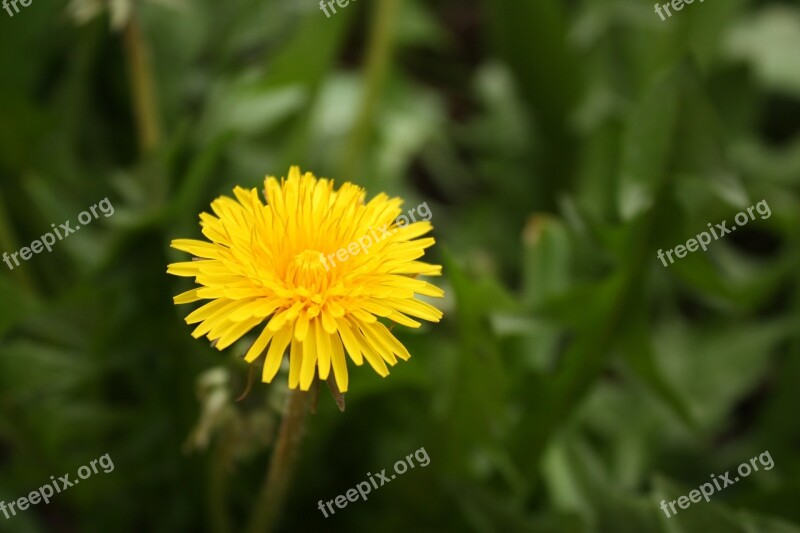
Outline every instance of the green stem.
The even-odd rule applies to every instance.
[[[361,108],[355,122],[353,130],[340,165],[339,179],[350,179],[358,169],[360,160],[370,136],[370,131],[373,120],[373,115],[377,106],[390,63],[392,50],[394,23],[397,17],[399,0],[381,0],[373,4],[375,9],[371,33],[369,39],[364,91]]]
[[[305,418],[307,411],[306,401],[308,393],[297,390],[290,390],[279,432],[272,454],[268,470],[258,497],[255,501],[253,513],[248,530],[252,533],[265,533],[273,530],[280,514],[287,491],[290,483],[298,448],[302,439]]]
[[[147,153],[159,144],[161,132],[158,112],[154,79],[150,58],[135,11],[123,30],[123,40],[133,99],[134,114],[137,128],[137,134],[141,153]]]
[[[208,501],[209,514],[212,530],[218,533],[229,533],[233,531],[227,512],[227,494],[228,480],[227,471],[233,443],[233,438],[230,433],[226,433],[215,446],[209,470]]]

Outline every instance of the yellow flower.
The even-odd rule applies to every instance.
[[[266,353],[261,380],[271,382],[289,348],[289,388],[308,390],[317,374],[321,380],[327,380],[332,366],[339,391],[348,391],[348,373],[344,352],[359,366],[365,360],[384,378],[398,357],[406,361],[411,355],[379,318],[414,328],[422,325],[411,317],[438,323],[443,313],[414,296],[442,297],[444,291],[429,283],[415,278],[419,275],[441,275],[441,267],[418,261],[435,240],[420,237],[433,229],[428,221],[398,224],[402,200],[380,194],[365,204],[365,190],[348,182],[335,191],[332,182],[291,167],[288,179],[266,178],[264,190],[268,205],[263,204],[255,189],[234,188],[235,199],[222,196],[210,204],[216,216],[204,212],[200,216],[202,232],[211,242],[185,239],[173,240],[172,247],[192,254],[196,260],[168,265],[168,273],[193,278],[201,286],[174,297],[175,304],[211,300],[186,317],[187,324],[199,324],[191,334],[196,338],[206,335],[222,351],[255,327],[262,327],[257,338],[244,357],[250,364]]]

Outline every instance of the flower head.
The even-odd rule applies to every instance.
[[[379,194],[367,203],[364,189],[347,182],[335,191],[332,182],[291,167],[288,179],[266,178],[264,190],[267,204],[263,204],[255,189],[234,188],[235,199],[222,196],[210,204],[215,216],[204,212],[200,216],[202,231],[210,242],[186,239],[173,240],[172,247],[192,254],[196,260],[168,265],[168,273],[193,278],[199,286],[173,298],[176,304],[210,300],[186,317],[187,324],[198,324],[192,335],[196,338],[206,335],[221,351],[258,326],[258,336],[244,357],[250,364],[265,355],[262,380],[270,383],[277,373],[287,348],[289,353],[289,387],[308,390],[316,376],[326,381],[332,368],[338,389],[344,393],[349,386],[345,353],[359,366],[365,359],[379,375],[386,376],[398,357],[406,361],[411,355],[383,323],[389,321],[415,328],[421,325],[415,318],[438,323],[443,313],[415,297],[419,295],[441,297],[444,291],[416,277],[420,275],[441,275],[441,267],[417,261],[434,242],[434,238],[419,238],[433,229],[428,221],[398,224],[402,200]]]

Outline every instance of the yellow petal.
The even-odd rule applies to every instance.
[[[167,273],[182,277],[195,277],[199,272],[199,264],[202,261],[191,261],[189,262],[183,262],[168,264]]]
[[[275,335],[269,348],[263,369],[262,378],[262,382],[271,382],[277,373],[284,355],[286,349],[292,338],[292,327],[286,326]]]
[[[349,378],[342,344],[338,337],[334,336],[331,341],[332,350],[331,354],[332,364],[337,386],[340,392],[344,393],[348,391]]]
[[[248,319],[252,317],[265,318],[274,312],[280,304],[280,299],[258,298],[242,305],[235,311],[229,317],[231,321],[240,321]]]
[[[238,306],[238,302],[233,302],[227,302],[211,316],[200,324],[191,334],[196,338],[198,338],[209,333],[222,326],[224,327],[227,323],[227,314]]]
[[[308,345],[313,343],[314,335],[309,335],[303,345],[303,358],[300,373],[300,386],[302,391],[308,391],[316,373],[316,351]]]
[[[274,333],[266,327],[264,327],[260,335],[249,349],[245,356],[245,362],[251,363],[260,357],[272,337]]]
[[[251,319],[239,322],[233,322],[230,328],[226,330],[224,334],[220,338],[216,345],[217,350],[223,350],[232,344],[257,325],[263,321],[259,318],[251,318]]]
[[[398,362],[394,354],[391,346],[382,336],[378,335],[376,331],[373,327],[376,324],[369,325],[361,323],[360,326],[361,331],[368,344],[373,348],[374,352],[378,354],[388,363],[393,366]]]
[[[408,360],[411,356],[407,349],[405,347],[389,330],[384,324],[378,322],[371,326],[375,334],[380,338],[384,345],[389,347],[392,351],[395,354],[403,360]]]
[[[389,298],[382,301],[386,305],[393,308],[398,311],[433,322],[439,322],[443,313],[439,310],[427,303],[414,299],[406,299],[404,300]]]
[[[398,274],[414,274],[432,276],[439,276],[442,272],[442,267],[439,265],[434,265],[422,262],[415,261],[401,264],[389,270],[389,273]]]
[[[223,259],[224,255],[223,250],[217,245],[202,241],[187,239],[176,239],[171,242],[171,247],[175,249],[190,253],[196,257],[210,259]]]
[[[215,300],[202,306],[191,313],[184,319],[187,324],[192,324],[200,322],[214,315],[227,304],[232,303],[223,299]]]
[[[294,336],[291,341],[290,352],[289,386],[290,389],[296,389],[299,384],[302,359],[303,357],[303,344],[297,340]]]
[[[356,365],[361,366],[363,363],[363,357],[358,343],[347,321],[343,319],[337,319],[337,328],[342,341],[349,355]]]
[[[308,314],[304,312],[300,312],[296,321],[294,331],[295,339],[301,342],[303,342],[305,339],[309,329],[309,319]]]
[[[379,356],[365,338],[364,335],[359,332],[354,332],[354,336],[356,340],[360,350],[369,364],[377,373],[383,377],[386,377],[389,373],[389,371],[385,364],[384,359]]]
[[[419,328],[421,325],[421,323],[410,318],[402,313],[395,311],[393,311],[387,318],[397,323],[408,327],[415,328]]]
[[[320,380],[326,380],[329,374],[331,361],[330,358],[330,335],[325,332],[320,319],[314,319],[313,324],[316,340],[315,347],[317,354],[319,373]]]
[[[332,335],[336,333],[336,323],[332,314],[328,309],[323,309],[321,313],[321,322],[324,329],[327,333]]]
[[[197,293],[199,289],[193,289],[177,295],[172,299],[176,305],[191,303],[201,300]]]

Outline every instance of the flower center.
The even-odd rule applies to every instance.
[[[317,287],[325,276],[325,270],[323,262],[324,257],[322,253],[318,251],[307,249],[295,255],[289,264],[287,274],[287,280],[295,286]]]

